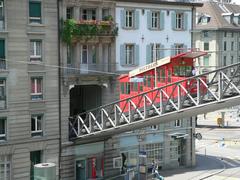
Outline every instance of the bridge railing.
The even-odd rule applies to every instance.
[[[217,101],[234,96],[240,96],[240,62],[223,68],[188,78],[184,80],[172,83],[162,87],[157,88],[123,100],[114,102],[86,112],[69,118],[70,137],[71,138],[85,137],[91,135],[95,135],[104,131],[110,131],[134,123],[146,120],[150,117],[157,116],[161,117],[161,116],[175,111],[180,112],[190,107],[203,105],[210,102]]]

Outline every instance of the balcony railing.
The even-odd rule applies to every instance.
[[[116,25],[113,21],[107,21],[87,20],[82,20],[76,21],[72,19],[70,19],[65,21],[63,26],[62,33],[62,37],[63,41],[69,44],[75,41],[77,41],[83,39],[90,39],[94,37],[105,36],[103,37],[108,36],[112,37],[117,36],[118,30],[118,29]]]
[[[105,63],[99,64],[101,63],[98,63],[94,64],[80,64],[80,67],[77,67],[73,65],[67,65],[67,68],[64,69],[64,75],[66,76],[70,76],[87,75],[114,75],[115,70],[116,68],[116,64],[114,63]]]

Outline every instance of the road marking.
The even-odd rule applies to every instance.
[[[206,179],[209,180],[239,180],[239,178],[234,177],[220,176],[214,176]]]
[[[231,163],[225,159],[222,159],[222,161],[226,164],[227,164],[232,167],[237,167],[237,165]]]

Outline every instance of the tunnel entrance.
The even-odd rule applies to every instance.
[[[70,91],[70,116],[76,115],[76,114],[84,112],[94,108],[98,107],[102,105],[102,100],[101,95],[102,97],[102,91],[101,86],[95,85],[75,85]]]

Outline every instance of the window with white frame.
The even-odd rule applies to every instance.
[[[82,12],[82,19],[85,20],[96,20],[96,9],[83,9]]]
[[[110,13],[110,9],[109,8],[105,8],[103,9],[102,10],[102,20],[109,20]]]
[[[73,19],[73,9],[74,11],[73,7],[67,7],[66,10],[66,19]]]
[[[33,61],[41,61],[42,59],[42,41],[40,40],[31,40],[30,43],[30,60]]]
[[[224,35],[224,37],[227,37],[227,32],[225,30]]]
[[[117,158],[113,158],[113,168],[121,168],[122,166],[122,157],[115,157]]]
[[[133,22],[134,16],[134,11],[132,10],[126,10],[126,14],[125,19],[126,17],[125,24],[126,22],[125,27],[128,28],[133,28],[134,24]]]
[[[155,29],[159,29],[160,27],[160,13],[158,12],[153,11],[152,14],[152,26],[151,24],[152,27],[150,28]]]
[[[227,49],[227,43],[228,42],[224,41],[224,47],[223,48],[225,52]]]
[[[205,38],[209,37],[209,31],[203,31],[203,37]]]
[[[0,141],[5,141],[7,136],[6,135],[7,128],[6,127],[6,118],[0,118]]]
[[[73,47],[71,45],[67,45],[67,64],[70,65],[72,64],[72,61],[73,57],[72,59],[73,53]]]
[[[43,78],[41,77],[32,77],[31,80],[31,99],[34,100],[39,100],[43,99]]]
[[[151,161],[159,162],[163,161],[164,151],[163,143],[154,143],[152,144],[147,144],[145,145],[145,149],[147,156],[147,164],[151,164],[153,162]]]
[[[209,66],[209,55],[207,55],[203,57],[203,66]]]
[[[30,23],[35,23],[40,24],[42,23],[41,16],[41,2],[37,1],[29,1],[29,19]]]
[[[207,51],[209,50],[209,42],[204,42],[204,50]]]
[[[180,121],[182,120],[175,120],[175,127],[181,127],[182,122]]]
[[[149,129],[153,130],[157,130],[158,129],[158,125],[153,125],[149,127],[151,128]]]
[[[31,118],[31,135],[34,136],[42,136],[43,134],[43,128],[42,130],[43,122],[43,115],[41,114],[37,114],[39,115],[32,115]]]
[[[223,66],[226,66],[227,64],[227,57],[225,55],[223,58]]]
[[[161,52],[160,54],[161,50],[161,44],[157,43],[155,44],[151,44],[151,62],[155,62],[155,61],[160,59],[161,57]]]
[[[170,160],[177,160],[178,158],[178,142],[176,141],[170,141]]]
[[[234,56],[231,56],[231,64],[235,63],[234,62]]]
[[[1,20],[4,16],[4,0],[0,0],[0,18]]]
[[[96,56],[97,54],[97,47],[94,45],[82,45],[82,49],[81,53],[82,51],[81,58],[81,64],[96,64],[97,62]]]
[[[126,61],[125,64],[128,65],[133,65],[134,63],[134,45],[130,44],[126,44],[125,48],[127,49],[125,49],[126,55],[126,59],[125,57]]]
[[[234,49],[234,42],[232,40],[231,45],[231,51],[235,50]]]
[[[0,30],[3,30],[4,28],[4,0],[0,0]]]
[[[6,109],[6,80],[4,79],[0,79],[0,109]]]
[[[185,51],[187,50],[184,50],[184,44],[175,44],[175,55],[182,53]]]
[[[184,21],[183,23],[184,19],[184,14],[182,13],[176,13],[176,29],[179,29],[180,30],[184,28],[184,23],[183,25]]]
[[[8,155],[0,155],[0,180],[9,180],[11,179],[10,175],[11,177],[11,163],[10,156]]]
[[[88,62],[88,46],[86,45],[82,45],[82,55],[81,64],[87,64]]]

